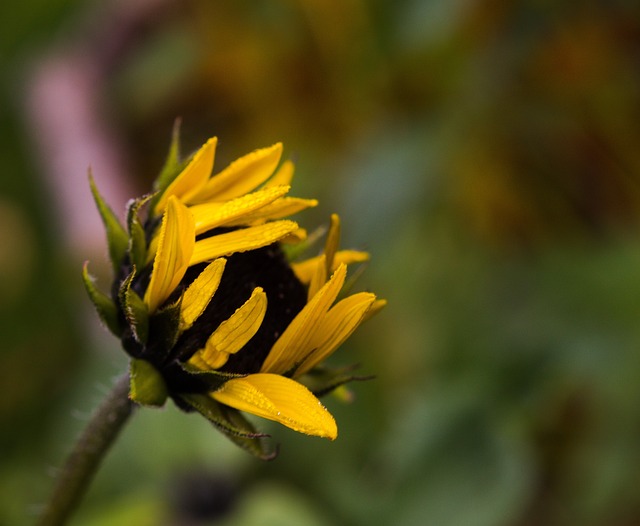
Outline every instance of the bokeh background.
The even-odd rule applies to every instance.
[[[322,205],[299,218],[310,229],[336,211],[344,218],[344,245],[369,250],[374,256],[358,285],[389,299],[389,308],[358,332],[335,358],[335,364],[359,363],[375,380],[354,385],[355,402],[325,401],[338,420],[341,435],[334,444],[259,422],[282,447],[278,460],[265,464],[236,449],[201,418],[167,408],[138,411],[107,458],[72,525],[292,525],[501,526],[568,525],[626,526],[640,524],[640,6],[635,0],[560,2],[533,0],[187,0],[24,0],[0,6],[0,335],[0,525],[30,524],[51,487],[51,478],[92,409],[127,363],[117,344],[99,325],[81,286],[80,266],[87,258],[103,286],[110,280],[103,234],[85,179],[88,165],[113,208],[122,211],[128,198],[145,191],[164,161],[174,120],[181,116],[184,151],[192,151],[213,134],[219,137],[217,168],[249,151],[282,140],[298,167],[294,195],[319,198]]]

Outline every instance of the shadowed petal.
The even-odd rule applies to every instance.
[[[290,244],[295,245],[301,243],[307,239],[307,233],[306,229],[300,227],[295,229],[291,232],[279,240],[283,244]]]

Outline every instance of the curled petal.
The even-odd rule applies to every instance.
[[[154,312],[171,294],[183,278],[189,264],[195,246],[195,230],[193,218],[190,212],[175,196],[171,196],[168,201],[166,210],[163,217],[158,238],[157,250],[154,259],[150,281],[144,296],[144,300],[148,307],[150,314]]]
[[[333,417],[321,403],[306,387],[295,381],[279,375],[259,373],[227,381],[221,388],[210,394],[216,401],[239,410],[278,422],[298,432],[333,439],[337,438],[337,426]]]
[[[193,365],[203,370],[217,369],[223,366],[228,359],[229,355],[234,354],[244,347],[259,329],[267,309],[267,296],[261,287],[256,287],[248,300],[240,307],[211,334],[204,348],[196,352],[189,361]]]

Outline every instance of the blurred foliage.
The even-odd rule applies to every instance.
[[[1,351],[0,359],[2,463],[0,467],[0,524],[30,523],[29,515],[48,490],[47,466],[59,464],[83,421],[71,409],[88,412],[101,393],[96,391],[125,365],[114,341],[98,339],[87,327],[92,308],[83,297],[75,256],[67,253],[46,188],[46,159],[38,161],[24,119],[26,73],[41,56],[70,56],[80,48],[102,71],[99,114],[120,133],[139,188],[146,189],[164,159],[173,120],[182,116],[186,150],[196,148],[212,133],[220,137],[218,168],[248,149],[282,141],[297,163],[296,195],[321,198],[321,206],[300,218],[307,227],[326,221],[331,210],[344,216],[345,244],[369,249],[374,257],[361,283],[389,299],[389,308],[334,357],[337,363],[359,362],[376,380],[353,386],[358,398],[350,406],[327,400],[339,423],[340,437],[334,444],[311,439],[260,422],[282,446],[278,460],[262,465],[236,451],[201,421],[175,411],[139,411],[108,458],[74,524],[184,524],[187,516],[194,524],[407,525],[631,525],[640,522],[640,301],[640,5],[632,0],[564,2],[485,0],[346,0],[342,2],[281,0],[139,2],[143,15],[133,22],[116,16],[127,2],[94,3],[25,1],[3,6],[2,67],[0,214]],[[193,484],[192,501],[175,488]]]

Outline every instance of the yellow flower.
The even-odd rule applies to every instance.
[[[385,302],[367,291],[345,296],[344,287],[348,265],[368,260],[366,252],[339,250],[340,220],[333,214],[323,250],[319,255],[291,263],[283,247],[304,246],[307,233],[287,217],[317,204],[317,200],[288,197],[294,166],[289,160],[280,165],[281,143],[245,155],[217,174],[212,175],[217,139],[211,138],[186,162],[180,161],[176,136],[169,157],[156,185],[156,194],[134,201],[129,209],[126,229],[120,225],[91,182],[94,195],[105,224],[116,281],[112,298],[96,290],[85,268],[84,277],[88,292],[106,325],[120,338],[131,357],[131,395],[134,400],[145,405],[162,405],[168,395],[183,409],[199,411],[239,444],[262,457],[268,456],[257,438],[263,436],[241,415],[245,412],[275,421],[302,433],[336,439],[337,423],[318,398],[354,378],[346,369],[332,370],[320,365],[366,320],[382,308]]]

